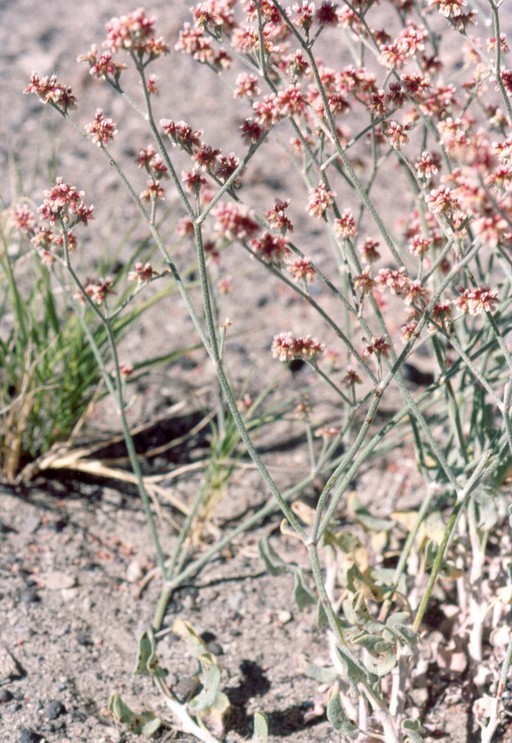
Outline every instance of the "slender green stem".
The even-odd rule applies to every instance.
[[[224,371],[217,338],[217,331],[214,325],[211,300],[204,251],[201,225],[195,225],[195,235],[200,278],[201,282],[206,321],[212,353],[212,359],[221,388],[235,423],[246,448],[262,477],[288,520],[303,541],[305,538],[305,533],[300,522],[286,502],[255,448],[238,408],[230,385]]]
[[[115,385],[113,385],[99,349],[87,325],[79,313],[79,317],[108,389],[117,405],[123,433],[131,468],[135,476],[144,511],[157,557],[158,563],[164,578],[166,577],[165,564],[165,556],[161,546],[151,506],[150,499],[145,486],[142,473],[126,416],[123,395],[123,388],[120,371],[117,347],[110,323],[88,295],[82,283],[71,265],[67,241],[67,232],[63,224],[62,233],[64,237],[64,250],[67,270],[85,302],[104,326],[107,336],[114,367]]]
[[[490,460],[494,453],[494,449],[490,446],[480,460],[472,475],[458,499],[449,518],[434,560],[428,583],[415,616],[413,627],[413,631],[417,632],[420,626],[427,608],[431,595],[443,563],[445,556],[459,517],[462,511],[467,505],[470,495],[478,485],[486,476],[486,468]]]

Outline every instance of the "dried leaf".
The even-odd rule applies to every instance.
[[[172,629],[174,633],[184,639],[190,651],[197,657],[198,657],[208,652],[206,644],[190,623],[184,620],[179,620],[179,619],[174,622]]]

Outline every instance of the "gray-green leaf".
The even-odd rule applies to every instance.
[[[327,716],[328,720],[334,729],[347,737],[352,739],[357,737],[359,733],[359,729],[346,715],[341,704],[339,689],[337,682],[330,689],[328,693],[327,710]]]
[[[266,717],[262,712],[257,711],[254,715],[254,730],[253,735],[251,739],[252,743],[268,743],[268,722]]]
[[[299,664],[305,675],[316,680],[320,683],[333,683],[339,675],[333,667],[322,667],[310,661],[306,655],[300,653],[299,658]]]
[[[308,606],[316,604],[317,600],[314,594],[305,582],[303,574],[301,569],[297,569],[294,575],[294,598],[299,609],[302,610]]]
[[[410,743],[423,743],[423,734],[425,731],[419,720],[415,720],[405,719],[402,724],[403,729],[407,734]]]
[[[197,713],[214,706],[217,695],[220,691],[221,675],[220,669],[210,654],[205,654],[199,657],[199,662],[201,666],[200,680],[202,685],[202,688],[198,695],[190,701],[189,706]]]
[[[258,543],[260,555],[264,563],[266,569],[271,575],[276,576],[281,574],[289,570],[288,566],[275,551],[266,538],[262,538]]]

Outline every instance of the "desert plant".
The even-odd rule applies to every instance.
[[[503,539],[503,485],[512,453],[510,312],[511,170],[512,73],[502,63],[509,46],[500,26],[500,5],[492,0],[477,10],[494,25],[491,39],[472,37],[468,31],[478,12],[463,0],[397,1],[386,3],[386,31],[373,25],[383,22],[377,3],[283,3],[267,0],[245,3],[211,0],[193,8],[193,24],[184,25],[175,48],[220,73],[240,64],[233,95],[249,108],[240,128],[245,147],[241,158],[215,148],[188,122],[155,117],[157,79],[146,70],[169,52],[167,42],[155,34],[154,22],[142,9],[109,22],[104,53],[94,47],[80,59],[147,121],[153,143],[140,150],[137,160],[150,178],[140,195],[110,151],[117,125],[100,110],[83,131],[115,168],[167,266],[215,370],[231,420],[273,499],[204,554],[172,574],[152,524],[164,584],[154,626],[160,628],[171,593],[223,546],[278,506],[284,517],[282,535],[300,542],[310,561],[310,577],[295,565],[288,566],[267,543],[261,551],[270,572],[293,572],[295,597],[300,606],[317,603],[319,623],[328,624],[333,668],[320,671],[304,660],[308,673],[333,681],[327,702],[328,719],[345,739],[422,740],[421,710],[407,696],[415,681],[415,663],[427,643],[420,634],[434,590],[447,603],[456,599],[469,640],[466,658],[478,695],[490,684],[479,675],[485,626],[494,630],[509,610],[508,570],[509,551],[491,576],[484,562],[489,535]],[[309,364],[341,408],[336,425],[325,430],[321,448],[309,437],[310,474],[286,490],[278,486],[253,440],[229,379],[228,322],[219,327],[214,285],[207,260],[231,248],[253,258],[310,311],[311,333],[292,313],[285,328],[276,328],[270,353],[276,361]],[[414,447],[425,498],[416,514],[388,513],[379,517],[347,495],[362,468],[385,450],[405,443]],[[101,309],[110,288],[99,281],[87,286],[73,268],[68,230],[90,220],[91,212],[76,189],[60,180],[47,193],[39,215],[59,237],[50,250],[66,267],[87,305],[109,327]],[[268,144],[286,132],[293,139],[283,145],[304,184],[302,212],[285,195],[263,209],[254,208],[243,178]],[[156,222],[162,200],[169,189],[178,195],[185,233],[195,250],[202,295],[202,311],[198,311]],[[57,78],[33,76],[27,89],[68,119],[76,98]],[[492,670],[499,685],[492,704],[480,704],[483,740],[490,740],[496,728],[511,652],[506,650],[501,673],[495,656]],[[465,42],[467,65],[459,79],[446,79],[443,37]],[[434,361],[428,390],[411,390],[406,364],[416,363],[422,352]],[[389,188],[401,198],[410,215],[395,228],[380,203]],[[300,509],[299,495],[321,474],[324,479],[313,511]],[[137,73],[143,91],[141,104],[129,93],[122,53]],[[322,244],[298,227],[301,213],[326,231]],[[401,400],[398,412],[380,427],[377,417],[384,399]],[[340,37],[352,61],[323,62]],[[339,530],[335,520],[342,507],[350,518],[351,528]],[[118,408],[123,413],[119,363],[116,367]],[[327,364],[327,343],[335,348],[337,363]],[[492,652],[511,643],[508,634]],[[110,350],[115,361],[115,340],[110,333]],[[141,494],[151,515],[142,481]],[[151,265],[139,269],[152,277]],[[321,291],[310,291],[313,278]]]

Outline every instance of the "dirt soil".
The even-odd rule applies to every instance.
[[[126,485],[63,473],[21,487],[0,489],[0,743],[129,743],[138,740],[117,726],[106,708],[110,693],[117,690],[135,710],[150,709],[170,720],[169,711],[149,680],[132,676],[137,640],[151,620],[159,592],[158,579],[145,583],[155,563],[154,553],[137,494]],[[242,540],[238,540],[173,597],[159,645],[161,664],[169,670],[168,682],[185,697],[190,686],[195,664],[171,628],[176,617],[190,621],[223,665],[223,687],[234,709],[225,735],[228,743],[247,740],[252,733],[252,715],[259,709],[268,715],[271,742],[333,743],[339,739],[325,719],[325,687],[305,677],[297,664],[300,653],[327,664],[324,630],[317,629],[312,608],[300,612],[293,606],[291,576],[269,577],[257,549],[260,537],[278,534],[280,518],[276,513]],[[97,245],[107,246],[131,224],[116,180],[92,148],[33,98],[21,94],[33,70],[41,74],[56,72],[80,96],[79,119],[83,124],[102,106],[125,128],[120,154],[132,154],[148,142],[141,138],[142,125],[125,118],[123,105],[91,80],[85,67],[76,65],[75,58],[104,37],[104,24],[111,16],[135,9],[124,0],[56,0],[42,4],[29,0],[0,1],[0,141],[1,189],[7,202],[19,188],[19,171],[23,172],[23,191],[35,198],[48,183],[44,165],[56,150],[60,174],[73,178],[97,205]],[[252,336],[230,341],[231,372],[235,380],[257,388],[261,380],[274,381],[268,362],[272,333],[284,329],[292,309],[299,327],[304,316],[293,298],[255,268],[239,270],[233,257],[231,266],[243,279],[221,310],[243,327],[248,321]],[[236,130],[236,116],[216,117],[225,93],[222,81],[174,52],[162,71],[161,112],[208,130],[210,142],[226,146],[226,124]],[[178,401],[192,411],[207,408],[213,394],[212,373],[200,353],[188,355],[178,366],[158,372],[139,386],[129,413],[133,425],[149,423],[156,414],[165,420],[168,409]],[[182,307],[168,306],[136,328],[126,353],[157,352],[191,339],[191,326]],[[383,516],[399,503],[416,506],[414,462],[406,456],[395,466],[361,480],[362,497],[371,497]],[[460,743],[474,739],[466,729],[468,705],[461,692],[449,697],[450,678],[440,681],[429,715],[427,740],[442,739]],[[267,498],[255,473],[248,467],[229,485],[229,495],[206,532],[206,542],[211,542]],[[279,481],[288,485],[299,471],[308,471],[304,447],[283,445],[293,432],[284,426],[277,438],[267,441],[270,460]],[[147,0],[146,12],[159,18],[162,35],[174,41],[190,2]],[[253,197],[270,206],[274,195],[282,195],[282,180],[272,171],[268,150],[250,180]],[[118,432],[108,404],[99,408],[86,434],[91,440]],[[171,481],[172,495],[188,505],[200,480],[193,475]],[[176,537],[172,527],[177,511],[162,507],[163,529],[171,547]],[[203,457],[208,441],[194,441],[180,464]],[[306,559],[292,540],[279,540],[285,555],[299,563]],[[287,391],[299,392],[306,378],[291,374],[282,382]],[[272,328],[259,320],[259,309],[271,305]],[[98,248],[92,245],[84,264],[96,262]],[[166,459],[152,463],[155,470],[171,466]],[[188,743],[195,739],[176,732],[176,739]],[[395,209],[400,210],[400,197],[393,196]],[[320,402],[328,410],[328,394]]]

